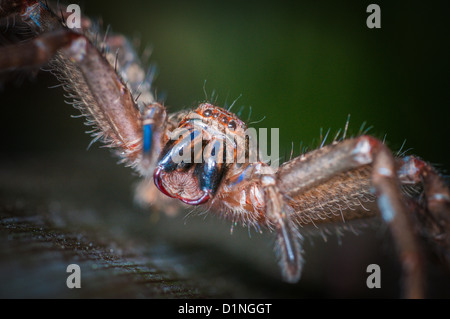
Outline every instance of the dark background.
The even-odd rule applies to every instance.
[[[366,10],[371,1],[307,1],[110,1],[80,2],[82,11],[92,18],[101,17],[105,26],[111,24],[113,32],[121,33],[153,47],[151,61],[157,65],[159,75],[155,83],[159,96],[167,96],[165,103],[172,110],[191,107],[204,100],[204,80],[208,94],[215,90],[218,95],[217,104],[231,103],[240,96],[234,110],[243,105],[245,120],[251,105],[251,122],[264,118],[256,127],[280,127],[280,154],[290,153],[292,141],[297,155],[300,144],[317,146],[320,128],[334,132],[343,127],[350,113],[350,132],[357,133],[362,122],[372,127],[369,133],[386,140],[393,150],[398,150],[404,141],[411,152],[433,163],[444,173],[450,168],[449,133],[449,86],[450,82],[448,8],[446,1],[434,1],[427,4],[417,1],[376,1],[381,8],[381,29],[367,29]],[[2,198],[9,206],[8,215],[14,215],[18,204],[32,209],[24,215],[39,215],[38,205],[46,215],[57,202],[65,231],[86,231],[93,236],[106,233],[125,251],[134,245],[123,242],[139,242],[142,247],[137,256],[162,243],[175,250],[180,270],[175,272],[177,278],[205,278],[206,282],[227,281],[214,292],[207,291],[206,296],[255,297],[395,297],[400,295],[399,269],[388,233],[385,228],[370,230],[361,236],[347,235],[340,247],[333,236],[325,246],[319,238],[314,240],[314,246],[307,244],[305,273],[299,285],[280,284],[277,266],[272,255],[270,237],[253,234],[249,240],[246,228],[229,235],[229,224],[211,217],[172,218],[156,215],[132,205],[132,190],[137,178],[126,168],[117,166],[106,150],[95,147],[85,151],[90,140],[80,119],[70,119],[78,112],[65,104],[62,89],[47,89],[58,82],[44,73],[20,86],[9,85],[0,93],[1,175]],[[449,274],[430,265],[430,296],[449,297]],[[375,292],[365,287],[365,267],[371,263],[380,263],[383,273],[383,288]],[[1,296],[27,296],[8,272],[15,257],[5,253],[2,274],[11,280]],[[37,289],[30,296],[54,297],[55,292]],[[186,272],[185,258],[203,262]],[[48,223],[55,227],[55,214],[49,214]],[[36,262],[23,272],[44,266]],[[141,295],[123,293],[117,296],[134,297]],[[37,276],[29,274],[31,282]],[[147,261],[154,262],[152,254]]]

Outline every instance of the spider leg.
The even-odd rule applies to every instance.
[[[265,163],[259,162],[241,165],[233,165],[224,178],[222,184],[213,200],[208,204],[210,209],[218,212],[225,218],[231,219],[233,224],[242,224],[260,231],[262,227],[275,231],[276,238],[275,247],[283,278],[287,282],[294,283],[299,280],[303,264],[301,244],[302,238],[292,220],[293,210],[288,204],[284,195],[279,189],[277,184],[276,171]]]
[[[13,3],[9,2],[3,10],[17,11],[22,12],[21,17],[30,24],[30,29],[35,31],[38,36],[23,43],[0,48],[0,65],[5,68],[12,65],[23,67],[31,66],[48,60],[54,74],[64,85],[64,89],[69,92],[68,97],[74,100],[73,104],[88,118],[88,124],[94,125],[97,130],[94,134],[95,140],[101,138],[108,146],[119,150],[118,154],[124,162],[131,166],[137,167],[141,161],[142,141],[142,121],[140,112],[128,88],[121,78],[99,50],[91,42],[85,35],[73,31],[65,27],[57,16],[41,2],[33,1],[21,1]],[[17,53],[17,58],[12,54],[20,51],[25,53]],[[25,52],[30,51],[34,54],[29,54]]]
[[[57,51],[71,44],[77,36],[77,34],[63,30],[57,30],[57,31],[46,33],[34,38],[21,43],[4,46],[0,48],[0,70],[5,70],[18,68],[39,66],[47,62],[55,55]]]
[[[162,147],[162,140],[166,132],[168,117],[165,107],[155,101],[155,98],[152,92],[152,81],[155,71],[151,66],[146,73],[143,66],[132,45],[128,39],[121,35],[105,36],[105,46],[107,49],[105,56],[111,65],[120,76],[122,81],[126,83],[128,88],[134,97],[134,101],[138,107],[142,116],[142,128],[143,134],[142,155],[142,159],[139,166],[140,173],[144,176],[148,176],[153,173],[155,163]]]
[[[399,167],[398,171],[399,177],[402,182],[406,184],[416,184],[421,183],[423,187],[424,198],[420,198],[414,201],[412,209],[416,214],[415,215],[419,222],[418,231],[432,249],[435,254],[448,265],[450,265],[450,190],[434,167],[418,158],[413,156],[408,156],[397,160]]]
[[[54,12],[41,1],[1,1],[0,18],[14,17],[26,27],[28,38],[21,43],[0,47],[0,71],[44,64],[48,62],[52,72],[63,85],[71,104],[87,118],[86,124],[95,126],[93,142],[100,139],[109,147],[117,149],[122,162],[137,169],[139,173],[145,177],[151,176],[156,161],[166,137],[169,128],[175,127],[179,118],[177,114],[167,115],[165,107],[156,102],[151,91],[151,79],[155,73],[153,68],[146,73],[139,58],[128,40],[120,35],[104,35],[90,29],[92,23],[88,18],[81,16],[81,29],[68,29],[63,21],[71,14],[66,12],[65,7],[55,8]],[[167,202],[177,202],[159,193],[154,184],[152,178],[144,178],[137,190],[136,200],[146,204],[150,202],[162,203],[169,213],[175,211]]]
[[[138,56],[129,40],[125,36],[113,34],[104,36],[104,44],[102,50],[106,51],[104,56],[119,74],[130,90],[140,108],[144,105],[155,103],[155,98],[152,92],[152,83],[156,72],[154,67],[152,66],[146,71]]]
[[[276,245],[280,266],[282,270],[284,279],[288,282],[293,283],[297,282],[300,277],[303,263],[303,259],[301,253],[301,237],[290,217],[292,210],[285,202],[282,194],[277,189],[275,175],[265,175],[261,177],[261,182],[264,192],[266,207],[265,213],[269,223],[274,225],[276,233]]]
[[[361,136],[357,138],[345,140],[339,143],[334,143],[288,162],[279,168],[278,174],[278,185],[281,192],[292,198],[297,196],[311,187],[325,183],[330,179],[338,174],[367,165],[372,166],[371,180],[382,217],[389,225],[400,254],[400,259],[404,271],[405,281],[405,291],[406,297],[413,298],[423,297],[424,279],[422,252],[415,234],[411,218],[407,213],[399,179],[396,173],[396,164],[393,156],[389,149],[380,141],[370,136]]]

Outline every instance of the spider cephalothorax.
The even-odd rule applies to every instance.
[[[182,202],[216,212],[237,224],[258,229],[268,228],[275,233],[279,263],[285,280],[295,282],[299,281],[303,262],[300,230],[305,226],[339,224],[336,229],[351,229],[350,221],[381,215],[383,221],[389,225],[398,249],[405,276],[405,289],[408,297],[423,297],[424,276],[423,271],[424,257],[420,242],[425,242],[429,250],[450,264],[450,190],[441,175],[428,163],[416,157],[395,157],[383,142],[373,137],[364,135],[347,139],[346,128],[341,137],[338,133],[332,143],[291,159],[279,167],[271,167],[256,156],[246,132],[246,125],[233,113],[208,103],[203,103],[194,111],[181,111],[169,114],[164,106],[156,101],[151,86],[151,78],[146,78],[140,61],[127,38],[111,34],[107,36],[92,31],[90,19],[83,17],[79,29],[69,29],[65,22],[65,10],[53,10],[41,1],[0,1],[0,19],[15,21],[8,29],[12,44],[0,48],[0,70],[38,66],[47,63],[66,91],[71,103],[87,117],[87,124],[94,125],[94,141],[99,139],[116,150],[123,162],[134,168],[144,178],[137,191],[140,202],[150,203],[167,211]],[[409,194],[404,190],[413,187],[416,191]]]

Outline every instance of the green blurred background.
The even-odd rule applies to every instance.
[[[412,148],[411,152],[435,164],[444,172],[450,168],[449,133],[450,115],[450,85],[448,6],[447,1],[433,1],[426,5],[418,1],[375,1],[381,8],[381,29],[368,29],[366,8],[372,1],[151,1],[97,0],[81,2],[82,11],[92,18],[101,17],[105,26],[110,24],[113,32],[124,34],[141,42],[141,51],[147,44],[153,47],[151,62],[157,64],[158,74],[155,83],[159,96],[167,96],[165,103],[172,111],[194,106],[205,99],[204,86],[209,95],[215,89],[218,105],[230,104],[240,96],[233,110],[245,105],[243,120],[247,119],[248,111],[252,108],[251,122],[265,118],[256,127],[280,127],[280,154],[290,153],[292,141],[297,155],[300,145],[317,145],[321,128],[335,132],[344,126],[347,115],[351,115],[350,132],[356,133],[363,122],[374,128],[369,132],[386,140],[393,150],[397,150],[406,138],[406,148]],[[75,154],[92,159],[92,163],[104,163],[96,158],[104,158],[111,175],[123,176],[129,172],[126,168],[115,166],[107,151],[93,147],[88,152],[84,152],[91,139],[84,131],[82,120],[69,118],[78,112],[64,103],[62,89],[47,89],[58,82],[47,74],[41,74],[33,81],[27,81],[21,86],[8,86],[1,94],[2,114],[1,118],[2,154],[4,159],[29,158],[36,156],[43,161],[35,167],[51,165],[67,176],[83,176],[83,172],[51,162],[56,154]],[[343,252],[336,253],[336,240],[329,247],[324,257],[315,257],[311,251],[307,260],[306,280],[321,280],[324,263],[341,267],[342,278],[352,278],[352,268],[346,263],[355,257],[351,248],[355,246],[362,265],[373,262],[369,257],[361,257],[367,243],[374,250],[378,244],[370,244],[362,237],[349,237]],[[343,282],[334,284],[334,292],[321,293],[317,296],[360,296]],[[106,188],[111,199],[124,198],[131,203],[131,181],[123,180],[130,192],[119,196],[113,186],[117,181],[112,176]],[[326,286],[335,279],[334,268],[330,268],[321,284]],[[282,291],[294,293],[296,288],[276,285]],[[184,236],[194,235],[189,227],[184,227]],[[396,296],[399,285],[395,280],[391,286]],[[209,229],[212,243],[218,232]],[[229,225],[224,223],[223,228],[227,239]],[[271,284],[272,290],[279,281],[277,277]],[[367,289],[360,282],[361,291],[367,294]],[[340,264],[335,262],[341,253],[343,258]],[[267,258],[273,258],[269,249]],[[277,275],[276,265],[272,266]]]

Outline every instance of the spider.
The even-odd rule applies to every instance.
[[[66,21],[68,14],[64,7],[57,9],[47,2],[28,0],[13,0],[0,2],[0,20],[9,27],[6,37],[11,43],[0,48],[0,70],[5,71],[48,65],[67,93],[67,97],[94,128],[92,132],[93,142],[99,140],[116,153],[124,164],[131,167],[143,177],[137,189],[137,196],[142,203],[149,203],[168,211],[174,207],[197,206],[201,209],[214,212],[236,224],[272,231],[275,235],[278,258],[284,280],[293,283],[299,280],[304,262],[302,255],[302,228],[309,225],[336,225],[345,229],[348,222],[380,215],[390,228],[397,246],[405,278],[405,296],[413,298],[424,297],[424,258],[422,250],[423,243],[445,262],[450,263],[450,239],[448,230],[450,223],[450,191],[443,178],[432,165],[415,156],[395,157],[383,142],[369,135],[346,138],[346,129],[341,137],[336,136],[332,143],[289,160],[279,167],[274,167],[262,160],[246,135],[247,124],[229,110],[206,102],[191,110],[168,113],[166,107],[155,99],[152,84],[130,42],[123,36],[98,31],[89,18],[82,16],[80,28],[68,28]],[[190,160],[179,160],[181,152]]]

